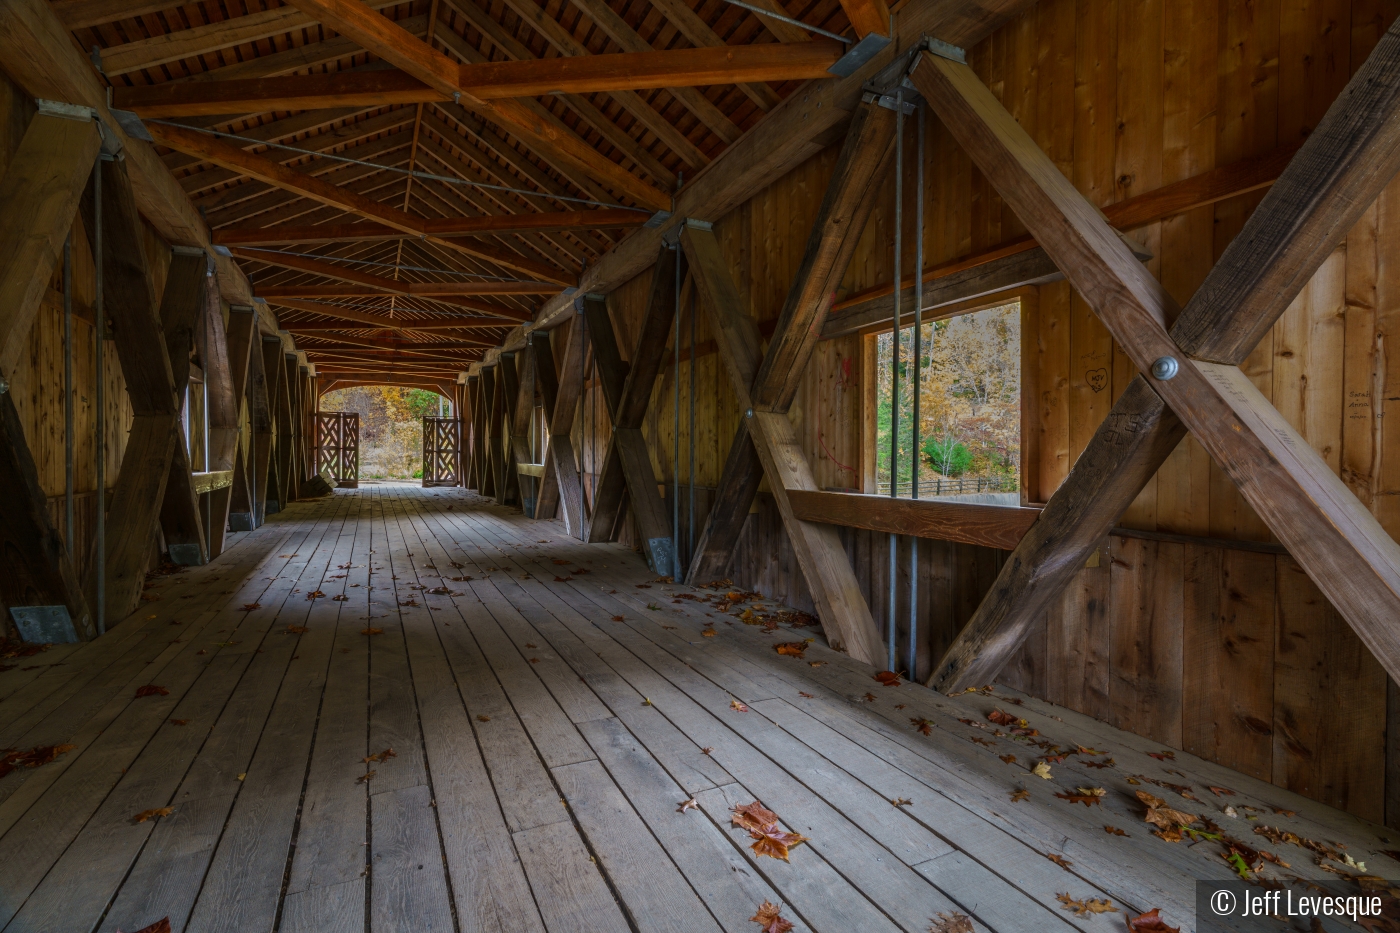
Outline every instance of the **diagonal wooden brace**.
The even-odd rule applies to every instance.
[[[744,409],[749,436],[769,482],[829,643],[868,663],[879,663],[883,646],[835,527],[795,518],[786,495],[788,489],[817,490],[811,470],[786,413],[754,410],[748,392],[759,361],[759,336],[756,325],[743,306],[712,231],[692,220],[682,229],[681,238],[698,287],[709,308],[719,351],[739,402]]]
[[[1400,636],[1392,622],[1400,615],[1400,549],[1311,447],[1271,406],[1237,367],[1400,167],[1400,33],[1392,27],[1218,263],[1168,334],[1165,324],[1175,309],[1165,292],[1127,253],[1097,211],[1085,202],[966,66],[924,54],[911,78],[944,122],[1146,376],[1136,378],[1066,481],[1003,568],[996,584],[934,672],[929,684],[948,692],[989,681],[1019,645],[1035,614],[1065,586],[1093,546],[1166,458],[1182,434],[1177,418],[1196,436],[1393,677],[1400,673]],[[1138,428],[1126,437],[1119,426],[1130,421]]]

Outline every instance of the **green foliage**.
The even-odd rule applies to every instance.
[[[926,437],[922,446],[922,450],[928,463],[942,475],[952,477],[959,477],[966,473],[973,466],[974,456],[967,446],[951,435]]]
[[[421,466],[413,471],[412,478],[418,479],[422,479],[423,472]]]

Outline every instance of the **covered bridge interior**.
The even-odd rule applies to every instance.
[[[1400,48],[1396,0],[353,0],[0,0],[0,931],[629,931],[633,932],[1400,930],[1400,436],[1386,430],[1400,393]],[[358,385],[429,389],[450,403],[424,421],[421,484],[361,478],[354,418],[320,409],[324,393]],[[1353,917],[1207,910],[1220,892],[1352,897]]]

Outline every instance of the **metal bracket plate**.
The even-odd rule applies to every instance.
[[[869,62],[892,42],[889,37],[871,33],[849,48],[841,58],[828,68],[828,72],[838,77],[848,77]]]
[[[26,642],[38,644],[68,644],[77,642],[78,638],[67,607],[63,605],[51,605],[47,606],[21,606],[11,607],[11,613],[22,640]]]
[[[672,539],[668,537],[647,539],[647,555],[650,568],[656,573],[664,575],[669,574],[676,578],[680,571],[674,566],[675,558]]]

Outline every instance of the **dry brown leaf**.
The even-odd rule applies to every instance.
[[[159,808],[145,810],[132,817],[134,823],[142,823],[149,820],[170,815],[173,811],[173,807],[168,806]]]
[[[245,604],[241,607],[241,611],[249,612],[257,610],[261,608],[260,603],[251,603]]]
[[[892,671],[882,671],[873,675],[873,679],[885,686],[899,686],[901,682],[898,674]]]
[[[291,625],[289,624],[285,631],[289,634],[299,634],[308,632],[309,630],[307,626]]]
[[[995,709],[987,714],[987,719],[995,724],[1005,726],[1020,725],[1024,725],[1024,721],[999,709]]]
[[[1134,933],[1180,933],[1180,927],[1169,927],[1160,916],[1159,908],[1155,908],[1145,913],[1128,919],[1128,929]]]
[[[324,598],[325,595],[323,591],[317,589],[307,594],[307,599],[312,600],[320,598]]]
[[[717,633],[716,630],[711,627],[707,627],[701,633],[703,637],[715,637]]]
[[[782,831],[775,827],[764,831],[750,831],[750,836],[756,840],[750,847],[756,855],[773,857],[788,861],[790,848],[806,841],[806,837],[799,834]]]
[[[476,717],[477,720],[481,722],[486,722],[490,721],[491,717],[483,714],[478,714]]]
[[[739,712],[748,712],[749,708],[744,704],[735,699],[731,700],[730,709]]]
[[[767,829],[776,826],[779,818],[776,813],[763,807],[758,801],[752,803],[731,808],[731,818],[733,825],[751,831]]]
[[[910,721],[914,726],[917,731],[926,736],[931,736],[933,724],[931,721],[925,718],[911,718]]]
[[[387,748],[382,751],[371,755],[362,759],[364,763],[388,761],[387,760],[397,757],[396,752],[391,748]]]
[[[1030,772],[1043,779],[1049,780],[1052,777],[1050,765],[1044,761],[1040,761],[1035,764]]]
[[[134,931],[134,933],[173,933],[168,916],[145,927],[140,930]],[[116,933],[121,933],[120,928]]]
[[[1104,825],[1104,831],[1108,834],[1127,837],[1129,835],[1124,831],[1117,827],[1109,825]]]
[[[1110,912],[1119,912],[1109,899],[1088,898],[1081,900],[1076,899],[1067,893],[1057,894],[1057,899],[1065,905],[1064,909],[1074,911],[1076,915],[1082,917],[1091,914],[1098,914]]]
[[[1166,806],[1166,801],[1145,791],[1138,791],[1135,796],[1148,807],[1143,820],[1160,828],[1162,837],[1174,842],[1180,840],[1180,834],[1176,829],[1180,826],[1186,826],[1199,821],[1199,816],[1183,812]]]
[[[814,695],[807,693],[804,691],[799,691],[799,696],[806,698],[814,698]]]
[[[361,631],[361,635],[370,636],[379,635],[383,634],[383,629],[372,627],[367,627]]]
[[[877,698],[874,694],[867,692],[862,698],[867,702],[874,702]]]
[[[912,805],[912,800],[905,798],[896,798],[890,802],[896,807]]]
[[[765,900],[756,913],[750,920],[759,924],[761,929],[761,933],[788,933],[793,927],[793,923],[780,915],[781,905],[775,905]]]
[[[1234,796],[1236,792],[1222,787],[1209,786],[1207,789],[1213,793],[1216,797],[1227,796]]]
[[[367,771],[364,775],[358,776],[355,783],[367,783],[375,777],[377,771],[372,769]]]
[[[975,929],[969,917],[955,911],[949,915],[939,911],[937,918],[931,918],[931,924],[929,933],[975,933]]]
[[[776,653],[801,659],[804,655],[807,646],[805,642],[799,641],[789,642],[778,643],[773,646]]]
[[[615,615],[611,617],[611,620],[617,622],[621,622],[625,621],[625,617],[621,615]]]
[[[1030,795],[1028,791],[1023,788],[1019,788],[1012,793],[1010,798],[1011,802],[1016,803],[1030,799]]]
[[[999,756],[1002,761],[1009,764],[1013,764],[1018,760],[1014,754],[1008,754],[1006,755]]]
[[[342,594],[338,594],[333,597],[333,601],[349,601],[349,596]]]
[[[168,695],[170,691],[166,687],[152,684],[147,684],[136,689],[135,698],[140,698],[152,696],[163,696]]]
[[[698,799],[692,798],[682,802],[678,807],[677,812],[683,813],[689,809],[695,809],[699,808]]]
[[[1046,857],[1061,867],[1067,870],[1072,866],[1072,862],[1056,854],[1050,853],[1045,855]]]
[[[1063,799],[1071,803],[1081,803],[1087,807],[1094,805],[1098,805],[1101,801],[1101,797],[1097,795],[1062,793],[1055,793],[1056,797]]]

